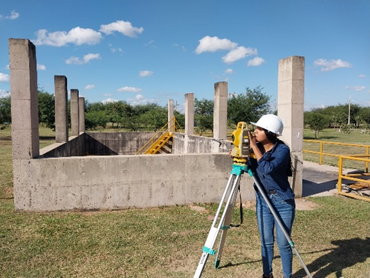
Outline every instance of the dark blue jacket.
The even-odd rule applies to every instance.
[[[277,141],[274,146],[270,151],[265,152],[260,160],[258,161],[252,158],[249,158],[249,163],[255,175],[256,180],[259,181],[260,185],[264,187],[267,192],[271,190],[275,190],[280,197],[285,200],[294,199],[294,194],[292,190],[288,181],[288,177],[290,170],[291,165],[290,160],[290,148],[281,141]],[[261,144],[257,143],[262,153],[264,150]],[[255,189],[258,190],[256,187],[255,185]]]

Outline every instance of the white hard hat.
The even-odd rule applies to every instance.
[[[277,116],[273,114],[266,114],[268,115],[264,115],[255,123],[251,122],[251,124],[255,125],[262,128],[274,133],[279,136],[282,135],[283,127],[283,123],[281,119]]]

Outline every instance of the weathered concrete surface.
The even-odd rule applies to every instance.
[[[10,79],[12,130],[12,147],[13,159],[36,158],[39,154],[39,133],[38,102],[36,58],[36,48],[29,40],[23,39],[9,39],[9,57]]]
[[[70,106],[71,126],[71,135],[74,136],[78,136],[79,134],[79,90],[75,89],[71,89]]]
[[[39,211],[110,209],[120,209],[134,207],[149,207],[190,204],[195,203],[219,202],[230,174],[232,164],[228,154],[189,154],[185,155],[148,155],[126,156],[98,156],[20,160],[13,160],[15,174],[14,186],[15,210]],[[246,195],[247,186],[252,187],[250,177],[246,174],[241,186]]]
[[[291,56],[279,61],[278,82],[278,115],[282,120],[284,124],[282,139],[290,148],[294,167],[295,170],[292,179],[290,179],[292,189],[297,197],[302,197],[302,191],[303,147],[303,133],[304,123],[303,119],[304,103],[304,88],[305,58],[298,56]]]
[[[67,82],[67,78],[64,76],[60,76],[54,75],[55,98],[55,127],[56,143],[64,143],[68,141],[68,103]]]
[[[214,84],[214,102],[213,133],[214,138],[224,140],[227,138],[227,110],[228,88],[228,82],[219,82]]]
[[[175,133],[174,138],[172,153],[174,154],[191,153],[212,153],[216,148],[218,153],[229,153],[233,146],[230,141],[224,140],[220,142],[216,141],[212,138],[205,137],[193,135],[192,136],[179,133]]]

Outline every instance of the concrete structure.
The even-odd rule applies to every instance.
[[[36,158],[39,154],[39,129],[38,106],[37,73],[36,48],[29,40],[17,39],[9,39],[9,58],[11,99],[12,135],[12,151],[14,160]]]
[[[67,78],[64,76],[60,76],[54,75],[55,97],[55,121],[56,143],[64,143],[68,141],[68,103],[67,82]]]
[[[175,132],[175,124],[173,120],[174,114],[174,102],[171,98],[169,101],[168,99],[168,128],[169,132]]]
[[[80,123],[79,114],[79,90],[75,89],[71,89],[70,109],[71,113],[71,135],[74,136],[78,136],[79,134],[79,121]]]
[[[84,133],[85,131],[85,98],[83,97],[79,97],[78,101],[79,113],[79,133]]]
[[[13,150],[14,200],[16,210],[35,211],[106,209],[120,209],[134,207],[149,207],[198,203],[218,202],[226,185],[233,164],[227,153],[231,148],[231,142],[216,143],[212,138],[175,133],[172,155],[132,155],[153,135],[145,133],[80,133],[78,113],[84,113],[83,108],[79,112],[78,97],[78,90],[71,90],[71,102],[72,136],[65,142],[56,143],[39,151],[37,91],[36,58],[35,46],[27,40],[9,40],[12,105],[14,113],[12,138]],[[227,82],[215,83],[215,138],[226,139],[227,93]],[[254,199],[254,191],[250,175],[244,175],[240,185],[244,200]],[[169,119],[173,118],[173,100],[169,100]]]
[[[284,128],[282,139],[290,147],[291,151],[293,165],[295,169],[291,184],[295,194],[298,198],[302,196],[302,182],[303,160],[303,135],[304,121],[303,117],[304,105],[304,73],[305,61],[304,57],[292,56],[279,61],[278,82],[278,115],[283,120]]]
[[[194,94],[192,93],[189,93],[185,94],[185,134],[188,135],[193,135],[194,133]]]
[[[227,139],[227,110],[228,88],[228,83],[226,82],[219,82],[214,84],[214,117],[213,124],[214,122],[213,131],[213,137],[216,139]]]
[[[183,153],[189,153],[189,147],[188,149],[189,143],[189,134],[190,136],[194,134],[194,94],[192,93],[187,93],[189,94],[185,94],[185,132],[184,149]]]

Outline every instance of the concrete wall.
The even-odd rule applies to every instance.
[[[153,132],[118,132],[110,133],[94,132],[90,132],[85,134],[85,142],[86,150],[87,154],[98,155],[133,155],[146,143],[156,134]]]
[[[47,147],[43,148],[40,152],[41,157],[65,157],[74,156],[97,155],[134,155],[154,134],[154,132],[112,132],[108,133],[98,132],[83,133],[78,136],[71,136],[66,143],[55,143]]]
[[[227,154],[189,154],[185,155],[170,155],[104,156],[94,156],[59,158],[50,158],[26,160],[13,160],[15,174],[14,186],[15,210],[36,211],[79,210],[104,209],[119,209],[135,207],[143,208],[148,207],[179,205],[198,203],[219,202],[230,174],[232,163]],[[245,179],[242,184],[249,184]]]
[[[89,210],[96,209],[121,209],[135,207],[140,208],[198,203],[219,202],[228,180],[232,166],[232,161],[227,154],[231,144],[226,142],[221,145],[220,150],[225,153],[213,154],[208,153],[213,144],[219,144],[211,139],[198,136],[190,136],[193,143],[191,149],[201,153],[189,154],[181,154],[185,135],[176,133],[174,140],[177,150],[177,154],[165,155],[132,155],[56,157],[58,156],[79,155],[79,151],[84,143],[91,134],[82,134],[78,137],[70,137],[67,143],[57,143],[40,151],[41,156],[37,159],[13,160],[15,209],[29,211]],[[244,200],[254,199],[253,181],[246,173],[241,180],[241,192]],[[91,133],[97,138],[106,138],[107,134],[102,133]],[[108,134],[111,138],[118,133]],[[106,142],[112,143],[110,139]]]
[[[193,135],[187,135],[180,133],[175,133],[172,151],[173,154],[194,153],[213,153],[215,148],[217,151],[215,152],[228,153],[233,147],[230,141],[222,141],[222,144],[216,141],[212,138],[205,137]]]

